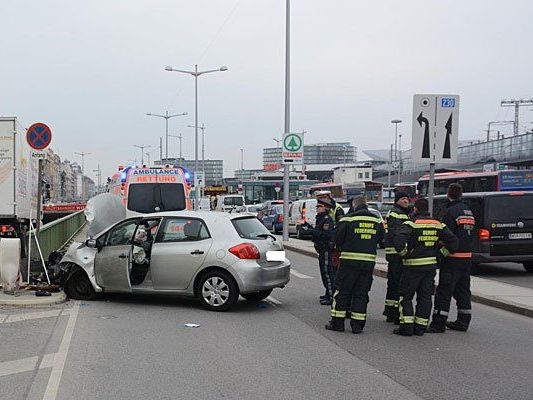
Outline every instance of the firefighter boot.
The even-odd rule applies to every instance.
[[[354,334],[360,334],[363,330],[366,321],[355,320],[351,320],[350,323],[353,335]]]
[[[326,325],[325,324],[325,329],[335,331],[342,332],[345,330],[344,325],[344,318],[340,317],[332,317],[330,322]]]
[[[446,327],[447,327],[452,330],[455,330],[465,332],[467,331],[471,318],[471,314],[463,313],[458,313],[456,321],[446,322]]]
[[[405,336],[412,336],[413,334],[414,329],[413,325],[415,325],[411,323],[409,324],[400,324],[400,327],[393,330],[393,333],[398,335]]]
[[[419,336],[423,336],[426,331],[426,327],[422,325],[416,323],[415,322],[413,331],[414,335]]]
[[[446,316],[441,314],[436,311],[433,316],[432,320],[427,330],[428,333],[444,333],[446,329],[446,324],[447,318]]]

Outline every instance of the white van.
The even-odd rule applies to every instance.
[[[215,210],[217,211],[228,212],[232,211],[233,212],[241,212],[245,211],[245,203],[243,195],[233,194],[235,195],[222,195],[217,197],[217,204]]]
[[[301,225],[307,222],[314,226],[316,222],[316,218],[317,210],[316,212],[317,200],[312,198],[308,199],[300,200],[296,201],[291,204],[289,210],[289,220],[288,224],[289,234],[295,234],[298,239],[302,238],[307,234],[300,230]]]

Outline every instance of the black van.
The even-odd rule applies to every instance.
[[[463,193],[463,201],[472,209],[476,222],[474,233],[473,264],[497,262],[515,262],[522,263],[527,272],[533,272],[533,192],[482,192],[478,193]],[[434,197],[434,214],[438,219],[443,215],[447,201],[446,196],[440,196]]]

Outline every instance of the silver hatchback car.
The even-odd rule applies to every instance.
[[[254,217],[249,215],[202,211],[179,211],[149,214],[123,220],[83,243],[72,243],[60,263],[62,277],[61,281],[67,295],[72,299],[90,300],[100,293],[131,293],[197,296],[208,310],[226,311],[237,302],[239,295],[250,301],[259,301],[269,296],[273,288],[283,288],[290,280],[290,262],[285,257],[282,243],[274,236]]]

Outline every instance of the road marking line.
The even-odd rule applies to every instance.
[[[293,275],[299,278],[306,279],[313,279],[313,277],[311,276],[306,275],[299,272],[291,268],[290,273]]]
[[[79,310],[79,304],[77,301],[70,314],[62,341],[59,347],[59,349],[54,358],[54,365],[42,400],[55,400],[58,392],[59,386],[66,360],[73,334]]]
[[[50,310],[48,311],[28,313],[25,313],[9,315],[2,323],[10,323],[36,319],[54,317],[58,316],[62,310]]]
[[[282,303],[282,302],[278,300],[271,296],[269,296],[265,299],[269,302],[273,303],[275,305],[281,305]]]
[[[4,362],[0,362],[0,376],[4,376],[24,372],[31,371],[35,369],[39,357],[35,356],[21,359]]]
[[[34,356],[27,358],[9,361],[0,363],[0,376],[3,376],[32,371],[36,369],[39,356]],[[52,368],[55,364],[55,359],[56,353],[44,354],[38,369],[48,368]]]

